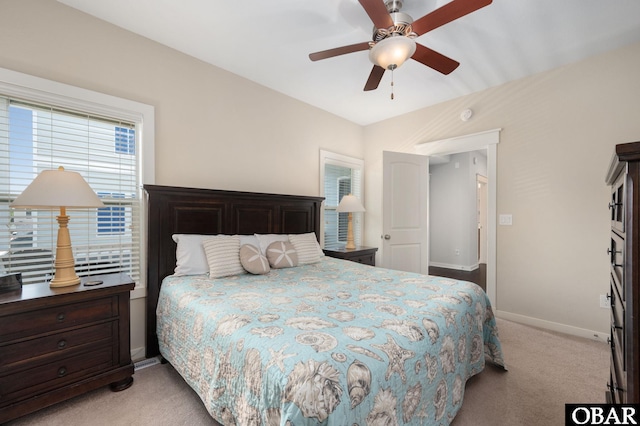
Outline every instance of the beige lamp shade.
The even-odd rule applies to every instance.
[[[354,240],[353,232],[352,217],[352,213],[359,212],[364,212],[365,210],[358,198],[351,194],[344,196],[336,209],[337,212],[342,213],[348,213],[347,243],[345,247],[346,249],[351,250],[355,249],[356,247]]]
[[[79,173],[66,171],[61,167],[57,170],[49,170],[41,172],[34,180],[10,206],[14,208],[43,209],[50,210],[59,208],[60,214],[57,219],[59,225],[54,266],[55,274],[50,283],[50,287],[63,287],[80,284],[80,280],[75,271],[75,266],[68,227],[69,217],[66,213],[66,208],[85,208],[104,207],[103,203]]]
[[[32,182],[10,205],[13,208],[46,209],[57,209],[61,207],[72,208],[85,208],[104,207],[103,203],[79,173],[64,170],[61,166],[58,170],[46,170],[41,172]]]
[[[363,206],[357,197],[351,194],[344,196],[343,197],[338,206],[336,210],[338,212],[344,212],[348,213],[359,212],[364,212],[365,210]]]

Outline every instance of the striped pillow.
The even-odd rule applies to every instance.
[[[227,276],[244,274],[245,272],[240,261],[240,237],[237,235],[217,235],[203,239],[202,243],[206,256],[209,267],[209,276],[212,278],[218,278]]]
[[[296,251],[298,256],[298,264],[301,265],[319,262],[324,255],[316,239],[316,235],[313,233],[299,234],[291,234],[288,236]]]

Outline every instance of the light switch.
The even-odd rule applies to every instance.
[[[512,215],[510,214],[500,214],[499,217],[499,225],[512,225]]]

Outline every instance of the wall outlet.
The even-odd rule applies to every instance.
[[[606,295],[600,295],[600,306],[601,308],[605,308],[607,309],[611,307],[609,297]]]
[[[499,225],[508,226],[512,225],[513,223],[513,219],[511,214],[500,214],[499,217]]]

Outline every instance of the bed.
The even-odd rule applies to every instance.
[[[312,197],[153,186],[145,186],[148,196],[148,264],[147,357],[160,353],[196,392],[213,418],[224,425],[330,425],[449,425],[462,405],[466,380],[483,370],[486,360],[504,366],[495,320],[486,294],[473,283],[378,268],[314,254],[309,245],[310,235],[317,246],[322,198]],[[301,255],[297,265],[273,269],[264,274],[241,273],[214,278],[201,271],[182,275],[176,274],[176,234],[198,236],[211,243],[210,234],[235,242],[242,234],[245,248],[259,234],[258,247],[266,236],[284,236]]]

